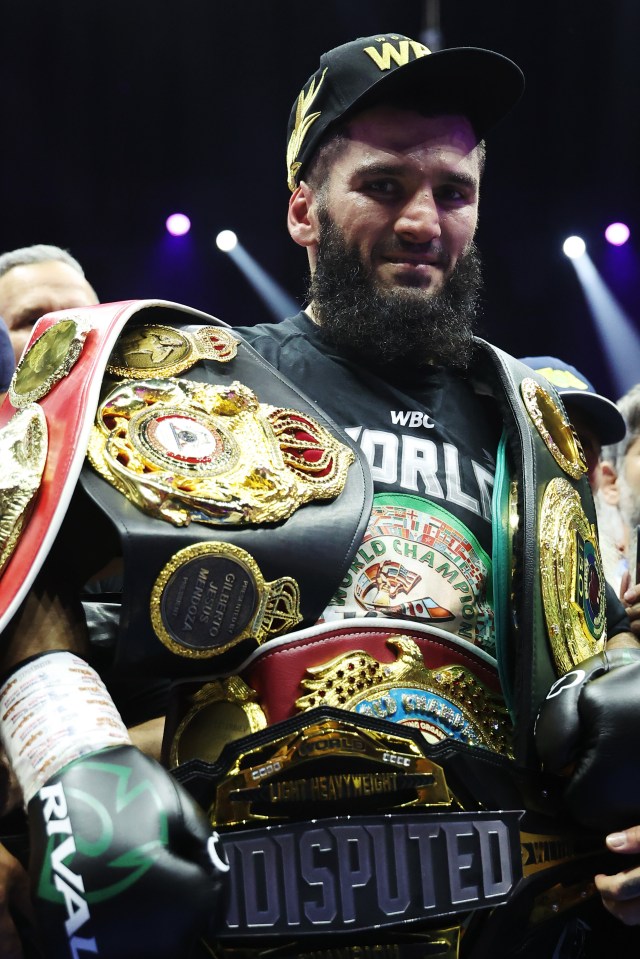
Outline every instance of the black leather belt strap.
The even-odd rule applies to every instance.
[[[517,482],[519,526],[514,544],[514,569],[510,571],[512,613],[510,635],[502,638],[501,648],[510,650],[508,667],[513,685],[514,716],[516,757],[527,766],[534,762],[533,727],[539,705],[558,675],[549,642],[541,591],[539,526],[541,501],[546,487],[553,478],[562,477],[578,491],[588,521],[595,524],[595,507],[586,475],[575,481],[562,470],[547,448],[523,404],[520,387],[525,378],[534,379],[563,409],[561,400],[549,382],[517,360],[486,342],[479,339],[478,344],[484,356],[483,374],[501,408],[505,424],[512,475]],[[494,522],[509,523],[508,516],[494,517]]]

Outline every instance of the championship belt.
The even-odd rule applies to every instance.
[[[13,376],[8,393],[0,409],[0,448],[2,452],[0,472],[0,498],[2,517],[0,524],[0,569],[2,576],[0,595],[0,631],[4,628],[25,597],[49,551],[64,519],[83,461],[99,393],[102,371],[131,308],[130,302],[47,314],[35,324],[29,342]]]
[[[61,527],[79,477],[88,497],[86,523],[109,523],[119,536],[123,561],[122,601],[115,611],[125,637],[116,654],[120,664],[167,675],[202,671],[203,660],[216,661],[216,670],[243,660],[259,643],[316,617],[348,566],[366,525],[371,495],[370,478],[348,438],[263,359],[213,317],[164,301],[132,301],[49,314],[37,322],[2,409],[0,445],[4,452],[0,484],[0,567],[5,567],[0,612],[5,623],[24,598]],[[102,614],[102,587],[98,581],[85,605],[88,621]],[[332,529],[332,537],[318,537],[319,527]],[[82,466],[87,449],[91,465]]]
[[[179,684],[178,706],[167,719],[165,753],[177,779],[193,793],[220,834],[231,865],[231,889],[225,924],[211,950],[219,956],[306,955],[362,954],[375,947],[396,956],[430,955],[453,959],[500,955],[496,942],[515,943],[568,916],[595,892],[591,878],[602,861],[600,838],[574,832],[556,816],[556,799],[527,778],[510,757],[512,729],[500,695],[496,665],[492,658],[445,632],[400,621],[360,619],[341,626],[320,626],[266,643],[249,658],[240,675],[212,680],[199,688],[187,681]]]
[[[533,725],[539,707],[555,679],[604,647],[606,639],[605,579],[598,545],[594,503],[586,475],[587,465],[579,439],[553,386],[543,377],[484,341],[477,341],[487,361],[483,367],[485,377],[501,408],[506,426],[498,457],[493,505],[493,556],[497,651],[502,687],[516,729],[514,745],[518,760],[534,768],[537,761],[533,744]]]
[[[245,343],[222,326],[195,324],[182,309],[139,309],[122,334],[110,356],[88,448],[88,462],[81,476],[81,486],[117,535],[123,558],[123,582],[115,653],[116,667],[167,676],[198,675],[232,670],[259,645],[297,626],[315,621],[349,565],[367,522],[371,495],[370,475],[352,444],[319,409]],[[84,601],[88,617],[101,615],[100,592]]]

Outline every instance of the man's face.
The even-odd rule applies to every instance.
[[[332,166],[320,200],[349,247],[357,250],[364,267],[370,269],[380,290],[413,289],[426,296],[439,292],[461,257],[470,247],[477,226],[480,165],[475,136],[468,119],[458,116],[425,117],[416,112],[380,106],[359,114],[349,125],[349,139]],[[314,250],[310,250],[314,268]]]
[[[290,225],[294,238],[308,247],[312,273],[309,296],[325,341],[375,366],[398,362],[415,367],[432,362],[461,370],[468,367],[474,352],[473,331],[481,285],[480,261],[472,240],[477,220],[478,184],[480,165],[472,132],[465,118],[450,117],[426,118],[414,112],[379,108],[360,115],[350,128],[350,137],[337,152],[324,183],[315,192],[306,183],[292,199]],[[297,219],[298,205],[304,215]]]
[[[60,261],[47,261],[40,263],[16,266],[0,277],[0,314],[8,327],[17,363],[29,338],[34,323],[43,314],[57,310],[95,305],[98,301],[96,294],[85,278],[68,264]]]
[[[631,527],[640,526],[640,437],[637,437],[627,449],[617,481],[620,494],[620,508],[623,515]]]

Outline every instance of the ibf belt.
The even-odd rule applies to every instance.
[[[178,687],[176,695],[179,700],[165,730],[165,758],[172,766],[198,755],[214,760],[229,735],[242,735],[321,706],[333,706],[418,729],[430,743],[450,739],[504,754],[510,754],[511,724],[501,696],[496,667],[490,656],[443,630],[386,618],[363,618],[336,625],[323,624],[266,642],[244,665],[241,676],[212,681],[201,687]]]
[[[26,595],[48,553],[63,520],[82,465],[91,424],[98,400],[102,371],[112,348],[131,310],[130,303],[48,313],[35,324],[30,340],[14,374],[9,391],[0,410],[0,446],[3,464],[0,473],[0,499],[3,517],[0,526],[0,565],[4,574],[0,596],[0,631],[11,618]]]

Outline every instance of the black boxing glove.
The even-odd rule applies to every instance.
[[[191,797],[160,765],[129,744],[128,734],[100,679],[84,661],[69,653],[50,653],[18,668],[0,689],[0,733],[23,790],[28,810],[31,848],[29,870],[31,876],[34,904],[48,959],[85,959],[94,955],[104,959],[186,959],[199,937],[213,935],[222,916],[228,865],[218,838]]]
[[[568,808],[574,817],[585,826],[602,831],[618,830],[640,822],[640,750],[637,743],[640,730],[640,648],[615,648],[589,658],[561,677],[553,684],[538,713],[535,730],[536,747],[545,772],[560,775],[567,779],[563,794]]]

